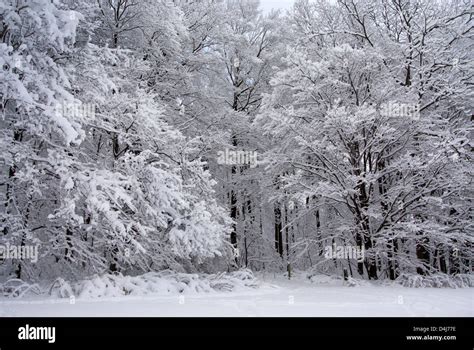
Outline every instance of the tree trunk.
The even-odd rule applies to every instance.
[[[274,212],[275,228],[274,232],[275,236],[275,248],[281,257],[283,257],[283,247],[282,232],[281,211],[278,203],[275,203]]]

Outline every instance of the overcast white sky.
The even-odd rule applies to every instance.
[[[294,2],[294,0],[260,0],[261,6],[265,12],[269,11],[273,8],[278,9],[276,8],[285,9],[289,9]]]

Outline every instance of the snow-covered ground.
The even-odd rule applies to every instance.
[[[76,299],[73,305],[69,299],[48,299],[36,297],[29,297],[16,300],[0,298],[0,316],[21,316],[25,317],[58,316],[178,316],[311,316],[439,316],[443,317],[464,316],[474,316],[474,288],[451,289],[447,288],[409,288],[394,286],[367,285],[352,287],[343,286],[339,284],[318,284],[303,280],[289,281],[282,278],[275,278],[267,276],[259,276],[260,287],[248,291],[208,293],[185,295],[132,296],[92,299]]]

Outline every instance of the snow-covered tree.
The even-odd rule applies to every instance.
[[[76,12],[61,9],[64,4],[38,1],[27,1],[24,6],[14,4],[2,7],[3,32],[2,111],[4,116],[2,124],[3,186],[5,208],[2,214],[3,241],[18,245],[38,245],[42,257],[36,264],[25,261],[15,262],[5,273],[15,272],[17,277],[28,279],[70,275],[76,278],[92,272],[117,271],[146,271],[171,267],[175,269],[197,267],[207,258],[222,255],[223,245],[229,232],[229,220],[213,196],[213,181],[201,160],[195,156],[195,143],[165,121],[166,104],[155,90],[148,85],[142,74],[151,72],[150,61],[141,59],[142,51],[136,50],[102,47],[86,42],[74,47],[75,30],[79,20],[84,20],[79,29],[87,33],[88,18]]]
[[[379,6],[370,6],[368,2],[340,1],[336,4],[319,3],[313,4],[301,0],[295,7],[292,20],[295,36],[300,38],[288,51],[286,59],[287,68],[276,75],[273,81],[274,93],[266,99],[260,119],[263,129],[276,140],[274,150],[269,153],[274,168],[279,170],[279,188],[283,197],[299,203],[302,217],[314,214],[317,218],[312,237],[303,237],[296,245],[320,255],[322,246],[336,241],[365,248],[366,258],[357,264],[358,273],[374,279],[386,276],[394,280],[401,272],[427,273],[434,271],[448,272],[447,261],[457,267],[462,259],[453,256],[452,251],[464,251],[468,262],[470,254],[468,248],[472,242],[472,228],[468,223],[468,216],[459,206],[466,208],[469,199],[461,193],[469,186],[469,144],[466,125],[470,117],[469,105],[457,98],[469,96],[470,65],[465,54],[469,42],[465,37],[471,26],[468,7],[452,4],[449,9],[422,2],[381,2]],[[447,58],[461,56],[454,65]],[[325,224],[320,227],[319,218],[323,213]],[[446,34],[446,27],[458,29]],[[470,267],[462,264],[463,272]]]
[[[39,247],[39,260],[8,259],[0,261],[0,279],[46,280],[59,276],[78,279],[94,273],[119,273],[134,274],[156,270],[194,271],[227,270],[243,267],[287,271],[289,278],[295,269],[361,276],[371,279],[395,279],[404,274],[460,274],[472,271],[473,226],[472,221],[472,6],[469,1],[379,0],[298,0],[288,14],[261,12],[258,0],[156,1],[152,0],[4,0],[0,5],[0,163],[0,245]],[[363,260],[326,258],[325,249],[334,245],[353,246],[364,252]]]

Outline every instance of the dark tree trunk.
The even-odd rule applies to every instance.
[[[362,261],[358,261],[357,264],[357,270],[360,276],[363,276],[364,274],[364,262]],[[359,249],[362,249],[363,245],[363,242],[361,234],[357,234],[356,237],[356,243]]]
[[[429,265],[430,261],[430,254],[428,250],[427,251],[426,246],[428,243],[428,239],[424,237],[416,246],[416,254],[418,259],[425,267]],[[426,275],[427,273],[426,268],[417,267],[417,273],[421,275]]]
[[[389,272],[389,279],[391,280],[395,280],[398,276],[398,265],[396,259],[398,249],[398,245],[396,239],[392,239],[389,243],[387,247],[388,258]]]
[[[373,279],[374,280],[378,279],[377,273],[377,269],[376,256],[369,256],[365,261],[365,263],[369,279]],[[372,249],[373,245],[372,241],[369,236],[368,238],[366,235],[365,240],[365,249],[366,251],[370,251]]]
[[[113,247],[110,252],[111,256],[111,261],[109,265],[109,272],[114,273],[114,272],[118,272],[119,270],[117,262],[118,249],[117,247]]]
[[[231,183],[232,187],[230,193],[230,215],[233,221],[231,234],[230,239],[232,246],[236,249],[238,248],[237,235],[237,195],[234,188],[235,186],[235,176],[237,173],[237,166],[232,165],[231,172]],[[234,134],[232,137],[232,144],[235,148],[237,145],[237,139]],[[238,267],[238,259],[239,258],[235,257],[235,263]]]
[[[281,211],[278,203],[276,203],[274,208],[275,232],[275,248],[281,257],[283,257],[283,245],[282,232]]]

